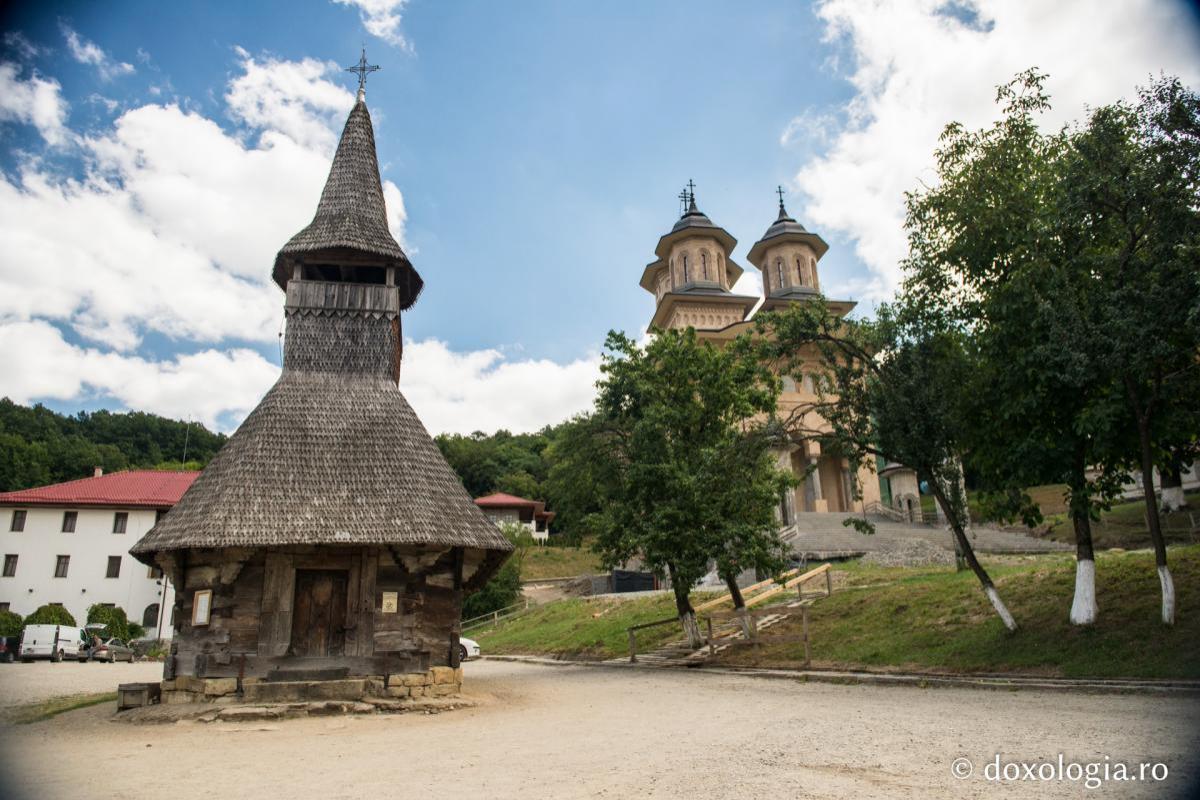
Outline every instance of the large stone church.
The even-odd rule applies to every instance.
[[[683,215],[657,243],[654,260],[646,266],[639,284],[656,298],[649,329],[694,328],[700,340],[724,343],[753,328],[753,314],[822,296],[817,266],[829,244],[788,215],[781,196],[777,217],[750,249],[746,259],[762,273],[762,296],[735,294],[732,288],[745,270],[730,258],[737,240],[697,208],[694,191],[684,191]],[[808,438],[778,453],[781,466],[792,471],[800,482],[782,501],[778,512],[783,526],[793,525],[797,514],[820,512],[863,512],[869,504],[881,502],[880,476],[868,465],[860,465],[854,481],[848,461],[840,455],[824,452],[819,442]],[[777,410],[782,418],[816,397],[813,376],[822,370],[820,354],[812,350],[801,381],[785,376]],[[881,472],[915,497],[916,480],[909,470],[885,470]],[[824,298],[829,308],[842,317],[856,306],[855,301]],[[817,430],[828,429],[828,424],[814,415],[806,421],[806,427]]]

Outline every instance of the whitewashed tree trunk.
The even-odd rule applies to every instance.
[[[1095,561],[1090,559],[1079,559],[1077,563],[1074,598],[1070,614],[1071,623],[1077,625],[1090,625],[1095,623],[1098,615],[1095,586]]]
[[[986,586],[985,591],[995,610],[1002,620],[1009,631],[1014,631],[1018,628],[1014,619],[1004,604],[994,586]]]
[[[700,648],[704,643],[696,617],[694,612],[688,612],[680,617],[683,628],[690,647],[694,649]]]
[[[1187,504],[1182,486],[1164,486],[1161,490],[1160,508],[1165,512],[1170,512],[1182,510],[1187,508]]]
[[[1175,614],[1175,592],[1172,577],[1168,567],[1166,565],[1162,565],[1157,568],[1162,592],[1162,620],[1164,624],[1173,625]]]
[[[753,637],[753,632],[751,626],[749,610],[742,606],[737,613],[737,620],[745,639],[749,640]]]

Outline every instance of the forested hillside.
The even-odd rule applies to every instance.
[[[0,491],[19,489],[90,476],[97,465],[107,472],[133,468],[180,468],[186,441],[187,467],[197,469],[205,465],[226,441],[226,435],[213,433],[197,422],[188,423],[141,412],[117,413],[106,411],[84,412],[71,416],[57,413],[39,404],[29,408],[3,398],[0,402]]]

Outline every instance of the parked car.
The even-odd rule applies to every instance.
[[[114,663],[118,661],[126,661],[132,663],[135,659],[135,651],[119,639],[111,638],[90,650],[90,660],[104,661],[110,663]]]
[[[78,658],[85,642],[83,629],[78,627],[48,624],[31,624],[24,627],[21,636],[18,655],[22,661],[31,661],[37,658],[46,658],[56,662],[61,661],[65,658]]]
[[[20,640],[20,636],[10,636],[6,637],[0,637],[0,662],[7,663],[13,663],[19,648]]]
[[[460,660],[465,661],[480,657],[481,653],[480,646],[476,641],[461,636],[459,640],[460,652]]]

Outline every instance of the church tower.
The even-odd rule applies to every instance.
[[[312,221],[282,246],[272,266],[272,278],[285,292],[286,335],[281,376],[175,506],[130,550],[140,561],[161,568],[177,588],[172,649],[163,671],[176,701],[208,701],[235,682],[244,701],[269,699],[267,689],[248,678],[298,683],[360,677],[359,688],[368,694],[400,673],[421,674],[421,685],[461,682],[459,624],[464,594],[482,587],[508,556],[513,546],[479,510],[398,388],[402,344],[400,314],[415,303],[423,282],[388,228],[372,126],[362,85],[368,68],[364,55],[357,68],[361,81]]]
[[[788,214],[784,205],[782,187],[779,187],[779,215],[764,234],[752,247],[747,256],[748,260],[762,272],[762,281],[765,300],[761,310],[769,311],[795,300],[803,300],[820,295],[820,284],[816,264],[828,249],[828,245],[818,234],[810,232]]]
[[[743,272],[742,268],[729,258],[737,240],[698,209],[691,181],[681,197],[685,211],[669,232],[661,237],[655,249],[656,260],[646,266],[639,285],[656,297],[656,308],[649,327],[661,329],[693,327],[697,330],[719,330],[744,321],[757,301],[757,297],[734,294],[731,289]]]

